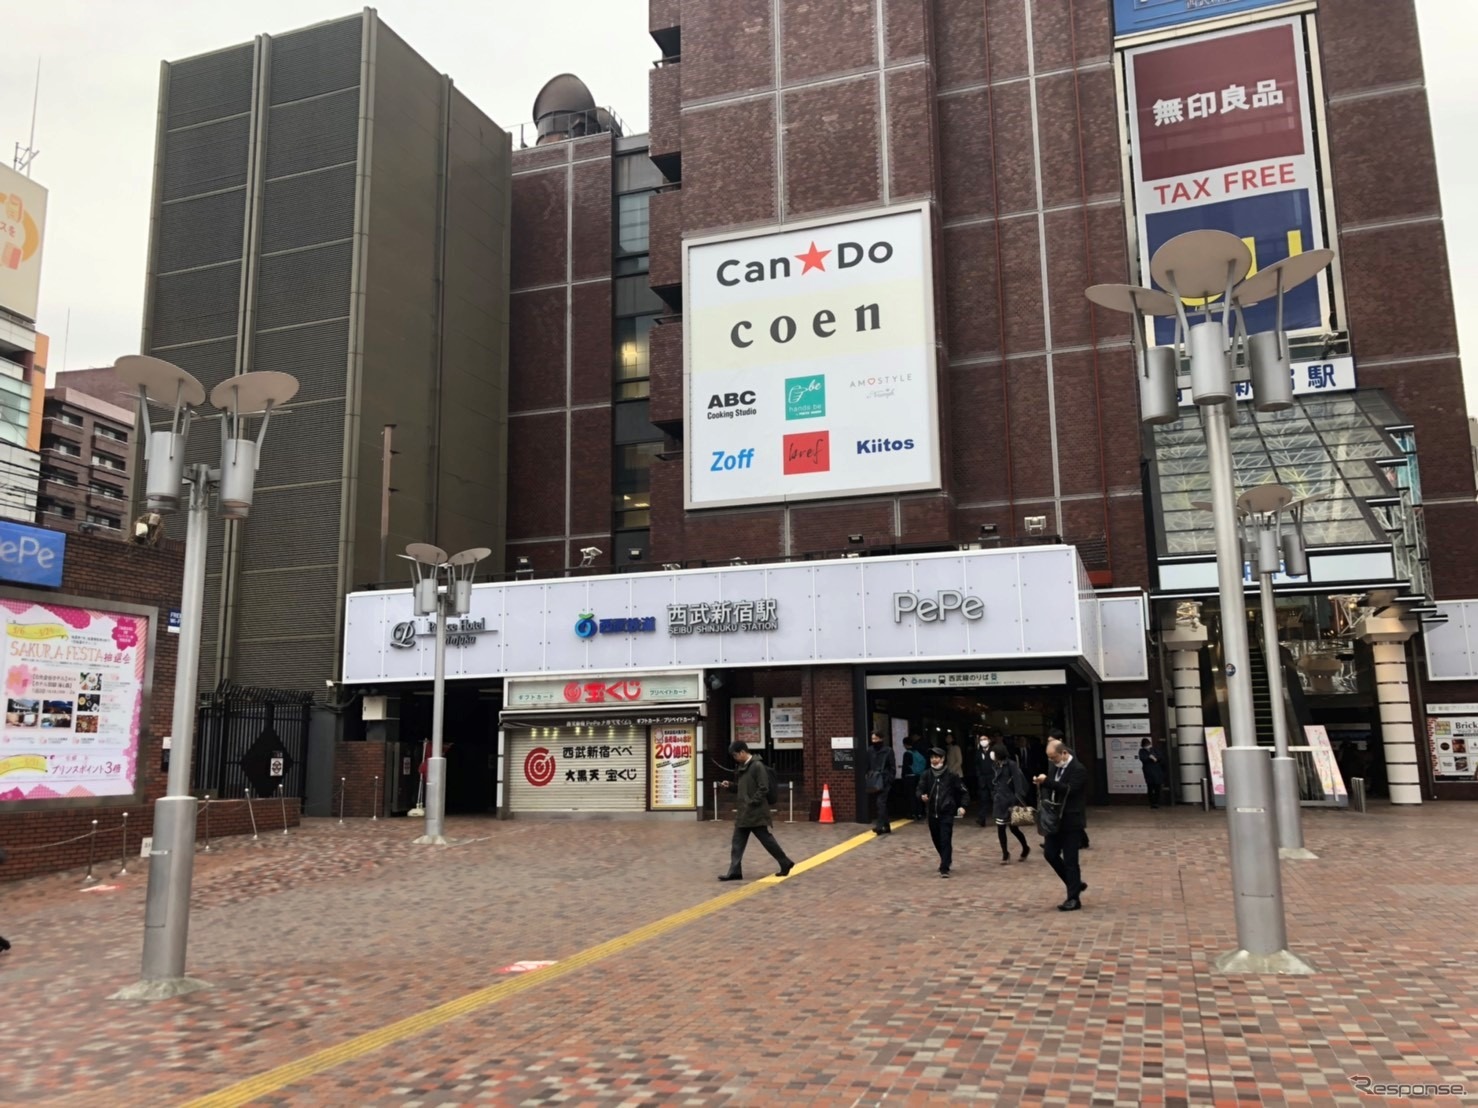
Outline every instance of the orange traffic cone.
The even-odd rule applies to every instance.
[[[819,822],[825,824],[831,824],[835,822],[829,791],[829,785],[823,784],[823,794],[820,807]]]

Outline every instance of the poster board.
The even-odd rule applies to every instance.
[[[799,697],[776,697],[771,699],[771,706],[769,715],[770,727],[770,736],[774,749],[800,749],[804,744],[803,700]]]
[[[766,736],[764,708],[765,704],[764,698],[736,698],[730,701],[730,741],[743,741],[752,749],[764,749]]]
[[[653,810],[692,810],[697,806],[696,771],[696,727],[691,724],[655,726],[650,728],[650,746],[652,794],[651,805]]]
[[[1209,772],[1212,785],[1213,803],[1221,807],[1225,802],[1224,752],[1227,744],[1224,727],[1209,727],[1204,730]]]
[[[1441,781],[1455,781],[1472,782],[1478,779],[1478,716],[1427,716],[1427,727],[1434,779]]]
[[[1323,801],[1303,801],[1304,804],[1347,807],[1349,798],[1345,782],[1338,766],[1326,728],[1320,725],[1305,725],[1303,729],[1307,740],[1307,748],[1321,786],[1324,797]]]
[[[0,804],[134,796],[137,792],[139,754],[151,637],[150,617],[137,611],[38,602],[23,598],[0,598],[5,672],[5,717],[0,729]]]

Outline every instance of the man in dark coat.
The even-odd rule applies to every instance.
[[[1047,755],[1054,768],[1034,779],[1041,793],[1044,812],[1045,857],[1063,883],[1067,893],[1065,901],[1057,907],[1062,911],[1075,911],[1081,908],[1080,897],[1088,886],[1082,881],[1078,855],[1086,822],[1086,803],[1089,772],[1060,739],[1053,739],[1047,746]],[[1055,822],[1044,811],[1049,806],[1059,809]]]
[[[737,788],[737,805],[735,827],[731,844],[731,858],[728,872],[719,876],[720,881],[742,880],[742,858],[751,833],[780,865],[778,877],[787,877],[794,866],[770,830],[773,819],[768,800],[768,772],[760,759],[752,754],[744,740],[735,740],[728,749],[739,767],[735,784],[724,782],[723,787]]]
[[[930,767],[920,778],[919,795],[926,808],[931,836],[940,858],[939,873],[942,878],[949,878],[952,864],[952,838],[954,819],[964,816],[968,800],[963,780],[945,766],[946,754],[944,748],[934,747],[930,753]]]
[[[1137,756],[1141,763],[1148,794],[1150,807],[1154,809],[1158,808],[1160,796],[1165,783],[1163,766],[1150,738],[1144,738]]]
[[[876,807],[873,829],[877,835],[892,833],[888,817],[888,801],[896,776],[896,762],[893,748],[885,742],[882,734],[874,730],[870,737],[865,781],[868,794],[873,798]]]

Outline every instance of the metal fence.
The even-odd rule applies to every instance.
[[[312,694],[296,690],[243,687],[222,683],[198,709],[196,732],[195,789],[220,799],[242,798],[246,796],[265,797],[276,795],[280,786],[283,797],[306,797],[306,753]]]

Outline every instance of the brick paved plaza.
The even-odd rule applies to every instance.
[[[1056,913],[1062,891],[1036,850],[1028,863],[999,867],[993,831],[960,826],[954,880],[938,881],[926,830],[916,825],[838,853],[786,879],[720,886],[730,826],[665,822],[449,822],[460,845],[437,851],[410,845],[417,828],[405,822],[311,822],[300,832],[226,841],[197,862],[190,967],[215,988],[155,1005],[109,1001],[138,971],[145,863],[107,889],[82,893],[77,873],[0,887],[0,929],[16,946],[0,960],[0,1103],[170,1106],[226,1090],[210,1102],[291,1105],[612,1104],[927,1104],[957,1101],[1074,1105],[1381,1104],[1351,1084],[1355,1074],[1394,1083],[1478,1083],[1478,898],[1471,861],[1475,809],[1447,803],[1413,810],[1307,814],[1307,839],[1322,860],[1284,866],[1292,945],[1320,971],[1314,978],[1225,978],[1208,971],[1210,959],[1233,946],[1223,818],[1193,810],[1094,812],[1084,912]],[[776,833],[800,860],[857,837],[855,825],[779,824]],[[554,968],[521,975],[499,973],[516,961],[556,961]],[[751,843],[749,876],[770,875],[769,858]]]

